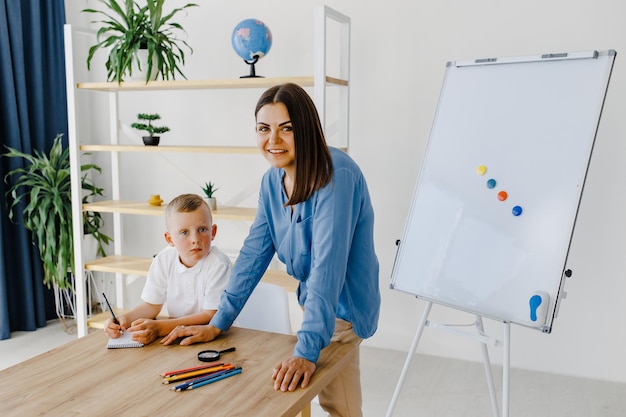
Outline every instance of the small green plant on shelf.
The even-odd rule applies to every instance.
[[[136,122],[131,124],[131,127],[140,130],[146,131],[150,135],[142,137],[145,145],[149,145],[154,146],[158,145],[160,140],[160,136],[154,136],[160,134],[170,131],[170,128],[166,126],[155,126],[151,123],[156,120],[160,120],[161,118],[159,114],[148,114],[140,113],[137,115],[137,119],[144,122]]]
[[[203,191],[207,200],[208,204],[212,211],[217,209],[217,203],[216,199],[213,194],[218,190],[213,182],[205,182],[205,184],[202,188]]]
[[[206,183],[205,181],[205,185],[202,189],[205,195],[205,197],[210,198],[212,198],[214,193],[218,190],[213,182],[210,182]]]

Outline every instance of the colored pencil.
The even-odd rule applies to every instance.
[[[160,375],[160,376],[167,377],[188,372],[215,367],[224,365],[224,363],[212,363],[214,364],[206,365],[202,365],[200,366],[183,369],[172,371],[165,372],[161,374]]]
[[[234,366],[229,364],[225,364],[225,365],[193,371],[175,375],[168,377],[163,378],[162,384],[169,384],[169,383],[183,380],[211,373],[217,371],[225,370],[234,368]]]
[[[221,375],[210,378],[202,382],[197,383],[192,385],[184,389],[176,390],[178,392],[190,390],[198,388],[212,383],[241,373],[243,368],[239,367]]]
[[[169,389],[175,391],[185,389],[192,385],[208,380],[227,373],[231,372],[237,368],[234,367],[232,368],[214,372],[207,375],[202,376],[186,381],[186,382]]]

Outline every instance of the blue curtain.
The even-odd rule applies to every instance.
[[[0,0],[0,133],[1,153],[5,152],[5,145],[30,154],[35,149],[48,152],[57,133],[63,133],[67,147],[67,119],[63,38],[63,26],[65,22],[64,0]],[[0,339],[9,338],[11,331],[35,330],[46,325],[47,320],[56,317],[52,293],[42,284],[43,274],[37,248],[32,243],[30,233],[20,224],[13,223],[8,219],[5,195],[8,185],[0,180],[0,194],[2,199],[0,221]],[[18,167],[21,162],[14,158],[0,158],[0,169],[3,180],[7,172]]]

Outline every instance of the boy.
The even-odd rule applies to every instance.
[[[133,332],[133,340],[146,344],[167,335],[178,326],[201,324],[207,324],[216,312],[220,297],[229,279],[231,268],[231,260],[216,247],[211,247],[211,243],[216,234],[217,226],[212,223],[212,215],[209,206],[200,196],[193,194],[182,194],[171,201],[166,208],[165,215],[166,230],[164,237],[169,246],[159,252],[152,262],[141,297],[143,302],[127,313],[118,317],[119,324],[115,324],[111,318],[106,321],[104,331],[110,338],[117,338],[125,331]],[[165,303],[170,317],[166,319],[156,319]]]

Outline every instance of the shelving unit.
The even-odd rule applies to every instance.
[[[87,270],[116,274],[119,279],[124,275],[147,275],[152,258],[131,257],[123,255],[121,215],[163,216],[164,206],[155,207],[143,202],[121,199],[119,171],[119,154],[129,152],[163,153],[167,152],[228,154],[233,155],[259,153],[257,147],[203,146],[162,146],[150,147],[119,144],[118,97],[120,92],[141,91],[171,91],[267,88],[274,85],[290,82],[306,87],[313,87],[315,102],[326,130],[332,130],[345,138],[345,151],[348,147],[350,18],[325,6],[318,6],[315,11],[314,75],[301,77],[245,78],[210,80],[154,81],[147,84],[142,81],[121,83],[95,82],[77,82],[74,78],[74,53],[73,40],[77,33],[93,35],[92,31],[80,31],[66,24],[65,37],[70,153],[72,181],[72,203],[74,242],[83,242],[82,211],[113,213],[113,223],[114,255],[92,260],[84,258],[84,252],[81,244],[75,244],[75,275],[84,277]],[[90,144],[88,138],[78,137],[79,125],[76,115],[76,90],[91,91],[109,95],[109,109],[111,132],[110,144]],[[82,152],[106,152],[111,156],[112,200],[83,204],[80,186],[80,160]],[[339,79],[326,75],[326,42],[327,22],[330,18],[340,26],[339,46],[340,54]],[[87,334],[86,299],[84,279],[76,279],[76,320],[79,338]],[[214,219],[241,221],[253,221],[256,208],[219,206],[213,213]],[[327,87],[338,87],[340,91],[340,122],[330,127],[326,125],[326,91]],[[295,291],[297,282],[281,271],[268,270],[262,280],[283,286],[289,291]],[[123,308],[124,280],[116,279],[117,308]]]

